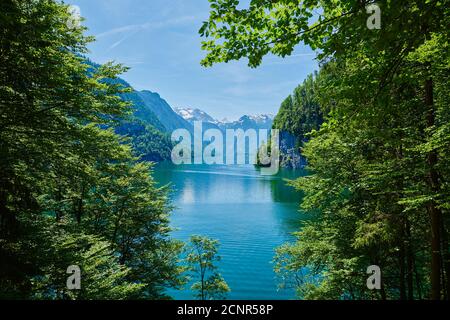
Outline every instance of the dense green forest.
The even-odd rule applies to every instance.
[[[114,79],[106,78],[101,81],[120,86],[123,91],[117,94],[121,99],[129,104],[129,113],[116,118],[119,124],[114,123],[114,126],[105,126],[105,128],[113,128],[115,133],[129,138],[128,142],[132,145],[132,154],[143,161],[151,161],[158,162],[170,159],[172,144],[169,134],[169,130],[161,123],[157,116],[149,107],[143,99],[141,94],[133,89],[130,84],[118,77]],[[98,70],[101,66],[86,58],[85,63],[90,67],[88,71],[93,72]]]
[[[450,60],[449,43],[450,7],[448,1],[376,1],[381,13],[381,29],[369,28],[367,22],[371,15],[365,8],[374,1],[288,1],[252,0],[246,9],[236,0],[211,0],[210,18],[199,31],[204,38],[203,47],[207,52],[203,65],[247,58],[251,67],[257,67],[268,53],[284,57],[291,54],[298,43],[302,42],[317,50],[321,69],[318,75],[312,76],[283,103],[274,125],[309,141],[301,150],[308,161],[310,175],[291,183],[305,193],[302,206],[312,217],[297,235],[297,242],[279,247],[276,259],[276,270],[288,286],[294,286],[300,299],[450,299],[450,249],[448,239],[450,224],[450,106]],[[367,269],[371,265],[380,266],[382,273],[381,290],[369,291],[366,285]]]
[[[140,148],[150,148],[145,124],[130,118],[134,111],[131,105],[123,96],[132,91],[119,80],[118,75],[127,69],[112,62],[95,68],[82,57],[87,53],[86,45],[93,39],[84,35],[85,28],[67,23],[71,18],[67,6],[52,0],[5,0],[0,3],[0,250],[0,298],[37,299],[86,299],[165,298],[165,288],[178,286],[181,282],[181,269],[178,262],[182,244],[169,238],[169,213],[171,209],[166,188],[158,188],[151,175],[152,165],[137,158],[131,148],[130,141]],[[75,266],[82,268],[83,284],[81,290],[69,291],[66,284],[68,266]],[[132,138],[121,137],[113,131],[118,127]],[[125,125],[123,121],[131,121],[131,125]],[[161,141],[167,138],[161,134]]]
[[[323,122],[323,113],[319,104],[319,97],[317,93],[320,85],[320,79],[318,74],[313,75],[309,75],[305,81],[294,90],[293,94],[287,97],[282,103],[278,113],[274,120],[273,128],[288,132],[296,137],[300,141],[304,141],[308,139],[308,135],[311,131],[319,129]]]
[[[293,286],[301,299],[450,299],[450,249],[448,235],[450,224],[450,52],[449,43],[450,7],[447,0],[379,1],[381,29],[370,28],[367,22],[371,15],[365,8],[374,1],[350,0],[340,1],[252,0],[246,9],[236,0],[209,0],[211,4],[210,18],[200,29],[206,56],[202,62],[204,66],[248,57],[249,67],[258,67],[268,53],[284,57],[292,54],[300,42],[317,51],[320,70],[306,79],[282,104],[273,126],[296,136],[303,155],[308,159],[308,175],[290,183],[304,194],[301,205],[310,217],[296,234],[296,242],[278,247],[274,268],[286,286]],[[172,210],[168,187],[159,187],[153,178],[153,162],[170,157],[171,144],[167,129],[146,106],[142,95],[119,77],[127,67],[113,63],[97,65],[86,59],[88,44],[93,41],[83,26],[67,23],[72,19],[67,6],[55,0],[1,0],[0,5],[0,299],[169,299],[166,288],[179,288],[191,280],[198,299],[223,298],[230,289],[217,270],[218,241],[196,236],[186,245],[170,237],[169,217]],[[367,267],[378,265],[382,272],[381,290],[368,290],[367,285]],[[70,290],[66,282],[75,266],[81,267],[83,282],[80,290]]]

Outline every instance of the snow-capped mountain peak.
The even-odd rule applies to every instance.
[[[258,122],[273,121],[275,117],[274,115],[270,114],[260,114],[258,115],[250,116],[250,120],[251,119]]]
[[[175,111],[176,112],[182,117],[186,120],[190,122],[199,121],[211,123],[217,123],[219,122],[210,116],[210,115],[203,111],[199,109],[195,108],[176,108]]]
[[[239,129],[237,128],[248,129],[252,128],[255,129],[271,129],[274,117],[275,116],[268,114],[250,115],[246,115],[242,116],[239,120],[235,121],[230,121],[226,119],[221,120],[217,120],[205,112],[199,109],[195,108],[176,108],[175,111],[177,113],[187,121],[192,124],[196,121],[200,121],[204,123],[208,123],[214,127],[217,127],[223,130],[228,129]]]

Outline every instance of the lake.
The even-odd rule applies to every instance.
[[[219,270],[231,289],[227,299],[267,300],[272,299],[295,299],[295,291],[287,289],[279,290],[272,263],[276,247],[293,240],[292,233],[299,230],[304,216],[299,210],[301,195],[291,187],[287,186],[284,179],[292,179],[304,175],[304,171],[281,170],[277,176],[261,176],[257,168],[251,165],[243,166],[223,166],[191,165],[175,166],[169,163],[162,163],[155,167],[155,178],[161,185],[171,183],[172,192],[171,196],[175,209],[171,217],[174,238],[186,241],[193,234],[206,236],[220,241],[219,253],[222,259],[218,264]],[[187,289],[168,292],[174,299],[194,299],[191,291]]]

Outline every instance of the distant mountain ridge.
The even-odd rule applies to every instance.
[[[240,128],[245,130],[253,128],[256,129],[271,129],[274,121],[274,116],[270,115],[266,115],[245,115],[236,121],[230,122],[226,122],[219,125],[222,129],[238,129]]]
[[[170,159],[173,143],[170,138],[171,133],[175,130],[180,129],[186,129],[192,133],[194,128],[193,123],[197,121],[203,121],[203,131],[211,128],[223,131],[227,129],[241,129],[245,130],[252,129],[271,129],[274,121],[274,116],[270,115],[245,115],[236,121],[229,121],[225,119],[221,121],[215,119],[204,111],[194,108],[177,108],[173,109],[158,93],[147,90],[139,91],[135,90],[128,82],[121,78],[103,80],[132,90],[128,92],[120,94],[121,98],[130,104],[132,111],[132,116],[119,119],[119,124],[115,128],[116,133],[129,138],[136,156],[143,160],[159,162]],[[86,62],[91,68],[97,68],[101,66],[87,59]]]
[[[211,123],[216,124],[219,122],[205,112],[199,109],[189,108],[175,108],[175,112],[180,116],[184,118],[185,120],[190,122],[191,124],[195,121],[199,121]]]
[[[217,128],[221,130],[232,129],[241,129],[245,130],[250,129],[271,129],[274,121],[274,116],[269,114],[255,115],[245,115],[235,121],[229,121],[225,119],[221,121],[216,119],[215,119],[204,111],[196,108],[176,108],[175,111],[180,116],[193,125],[194,121],[200,121],[207,125],[208,127]]]

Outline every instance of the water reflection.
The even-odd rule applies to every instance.
[[[283,170],[276,176],[269,177],[260,175],[257,169],[252,166],[214,166],[198,165],[176,166],[164,162],[155,168],[155,178],[162,185],[170,183],[173,191],[171,197],[176,209],[172,216],[172,224],[176,229],[172,236],[185,241],[193,234],[201,234],[217,239],[221,242],[220,252],[222,259],[220,270],[232,290],[229,299],[289,299],[295,297],[292,291],[278,291],[272,263],[275,247],[293,239],[292,232],[298,231],[304,216],[298,212],[301,195],[291,187],[286,185],[284,179],[294,179],[304,173]],[[193,294],[189,290],[170,292],[176,299],[191,299]]]

